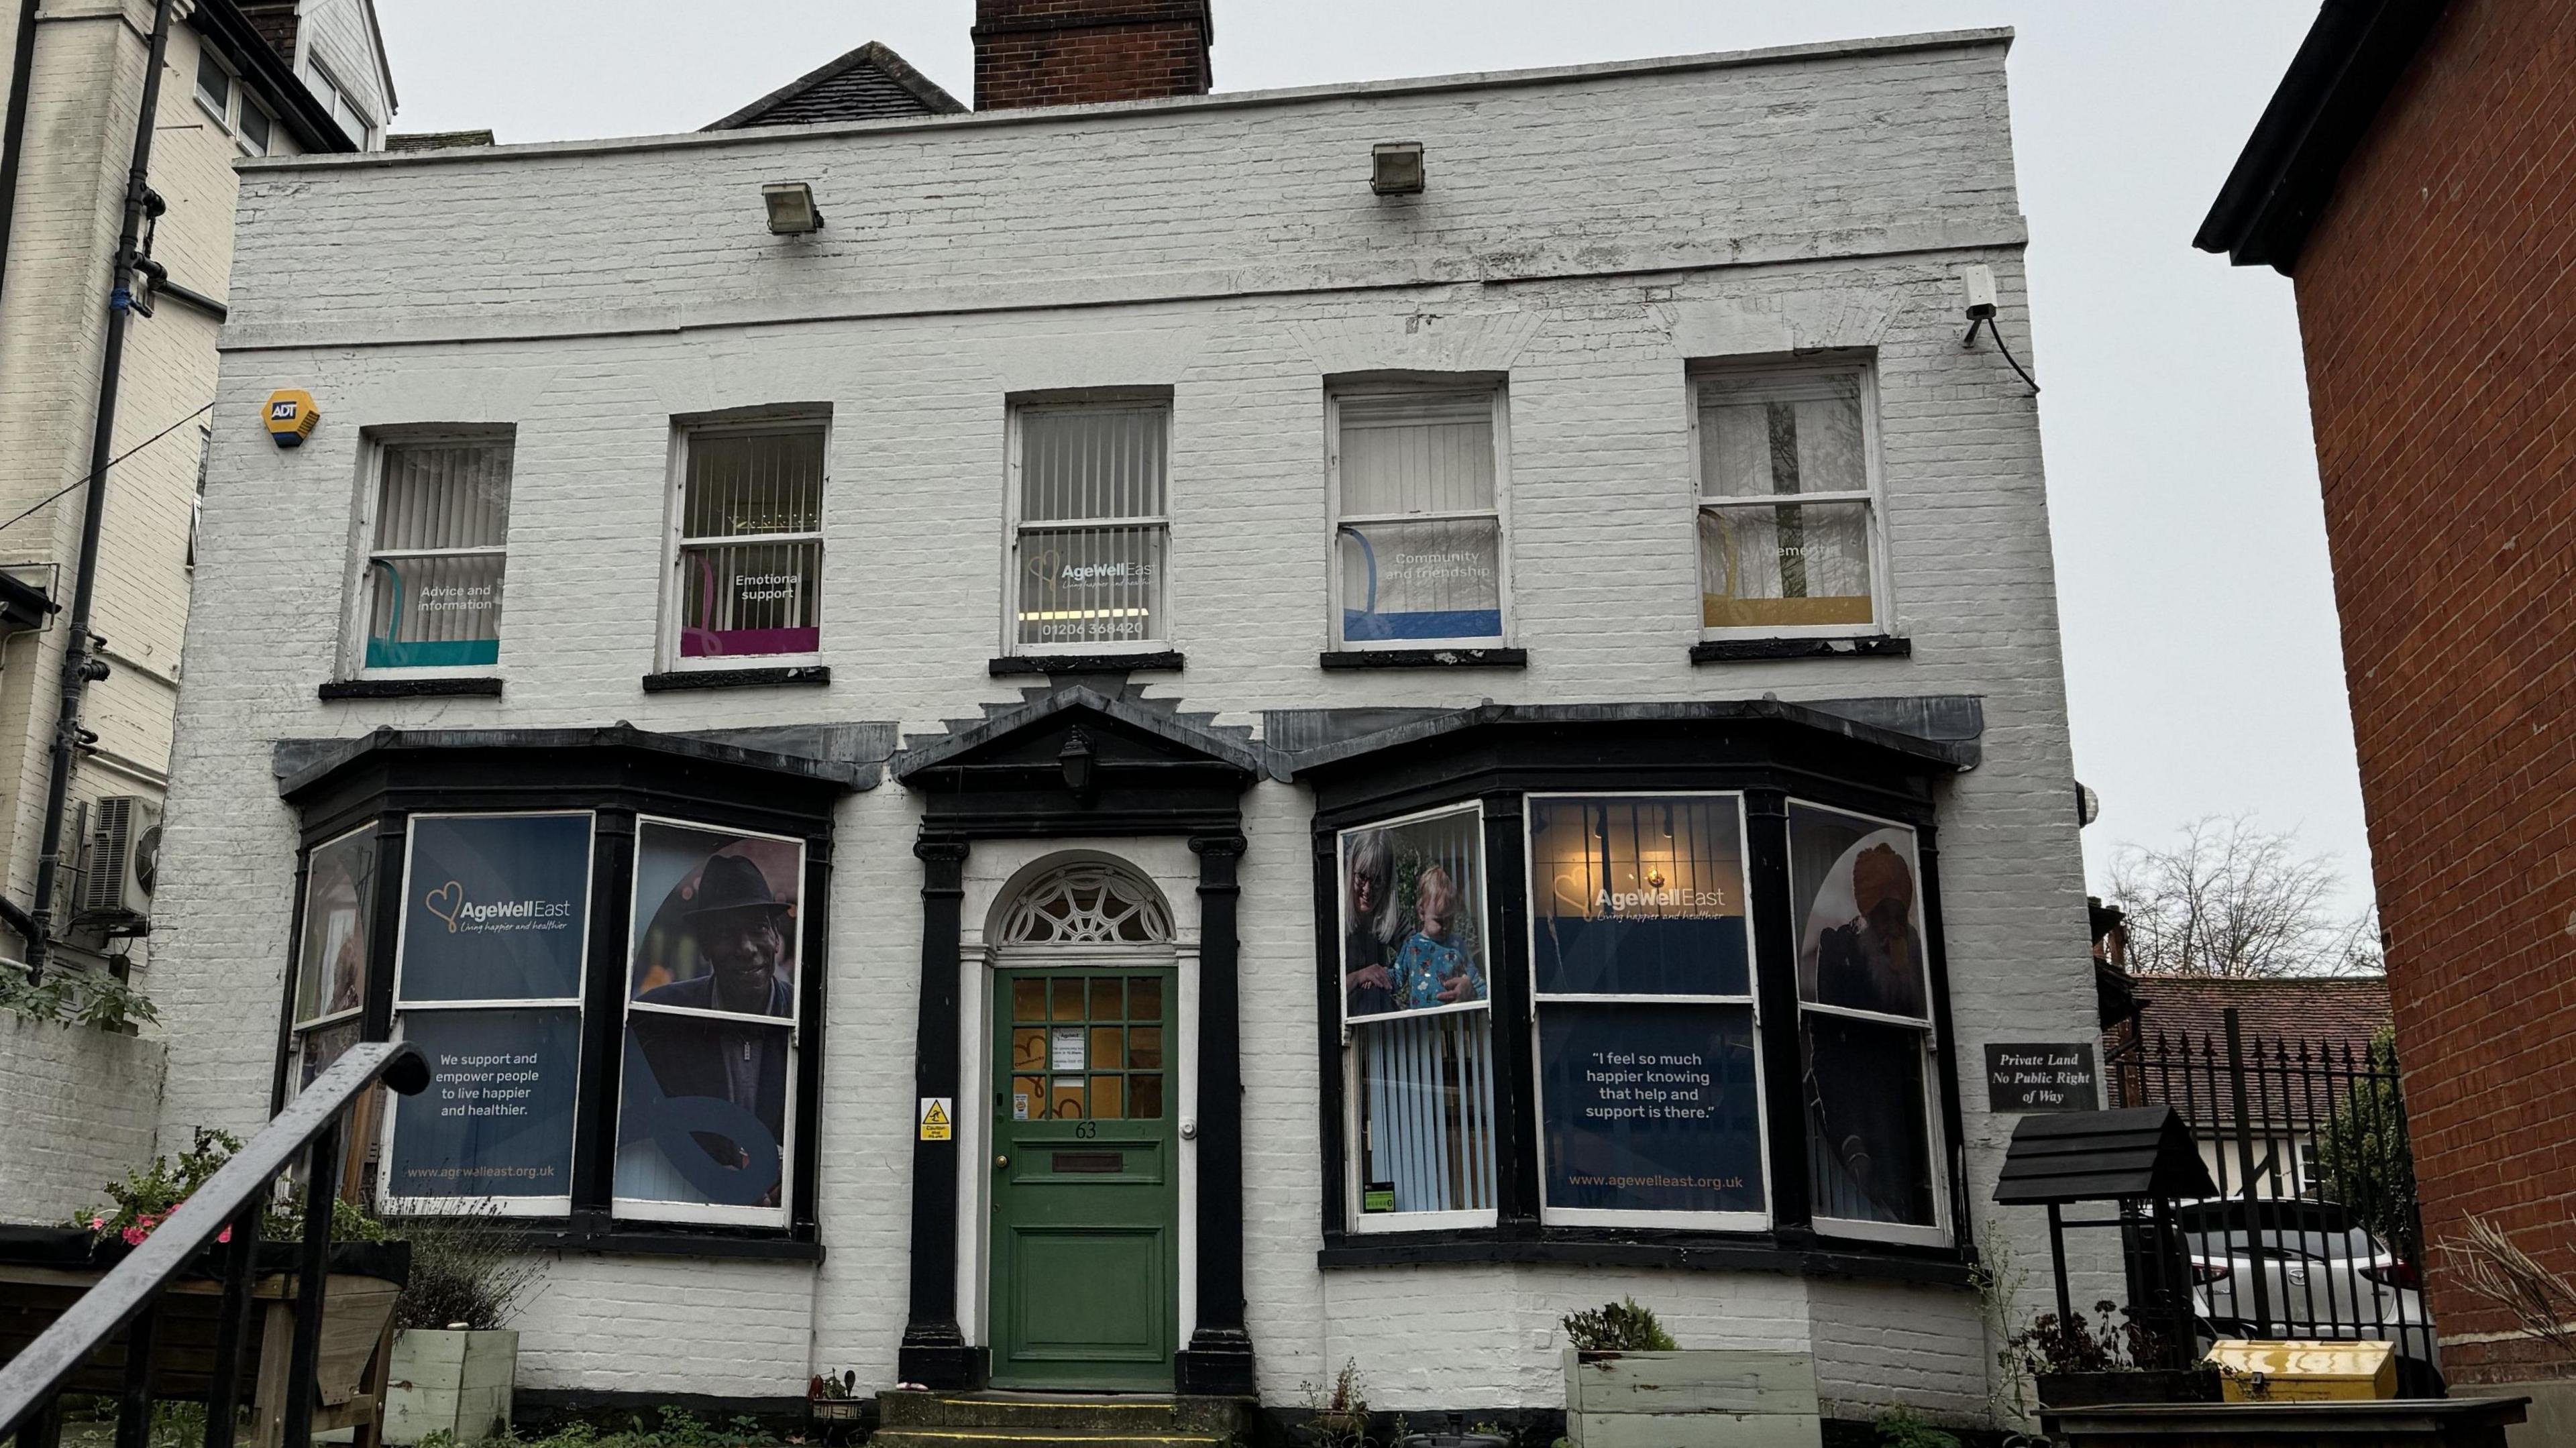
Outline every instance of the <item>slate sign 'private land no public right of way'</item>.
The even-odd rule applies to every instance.
[[[2000,1113],[2087,1111],[2099,1109],[2100,1095],[2095,1046],[2089,1042],[1987,1045],[1985,1049],[1990,1111]]]

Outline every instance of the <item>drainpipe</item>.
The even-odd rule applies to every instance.
[[[81,533],[52,750],[29,943],[30,977],[40,981],[53,932],[53,911],[68,794],[84,729],[79,722],[87,685],[108,675],[108,664],[95,653],[103,641],[93,638],[91,624],[108,468],[111,461],[124,340],[131,313],[131,287],[140,257],[140,237],[147,206],[157,202],[147,183],[160,87],[175,0],[157,0],[126,192],[123,223],[116,254]]]
[[[0,123],[0,283],[4,283],[14,223],[14,210],[23,153],[40,0],[22,0],[14,51],[5,121]]]

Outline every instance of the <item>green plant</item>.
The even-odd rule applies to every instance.
[[[450,1215],[404,1218],[399,1227],[411,1250],[409,1278],[396,1303],[393,1325],[402,1329],[494,1329],[504,1325],[516,1301],[540,1273],[540,1263],[526,1254],[525,1238],[489,1205]]]
[[[2368,1075],[2352,1084],[2317,1135],[2318,1166],[2327,1198],[2345,1206],[2355,1218],[2408,1263],[2422,1264],[2416,1179],[2404,1109],[2398,1083],[2398,1064],[2393,1026],[2381,1026],[2368,1047]]]
[[[362,1206],[342,1198],[334,1198],[331,1238],[335,1243],[391,1241],[391,1229]],[[265,1241],[302,1242],[306,1194],[301,1183],[291,1186],[282,1198],[274,1199],[263,1215],[262,1235]]]
[[[2030,1377],[2021,1354],[2011,1344],[2017,1333],[2017,1303],[2031,1276],[2000,1224],[1989,1220],[1979,1232],[1978,1259],[1971,1269],[1971,1280],[1978,1294],[1987,1343],[1991,1350],[1996,1370],[1988,1375],[1988,1409],[1996,1424],[2007,1428],[2030,1423],[2034,1397]]]
[[[855,1391],[856,1372],[846,1370],[837,1376],[827,1373],[812,1377],[809,1382],[808,1398],[817,1401],[851,1401],[858,1397]]]
[[[30,980],[22,967],[0,967],[0,1008],[32,1021],[65,1025],[85,1025],[108,1030],[127,1030],[140,1023],[158,1021],[157,1010],[146,996],[108,972],[59,964],[50,967],[40,982]]]
[[[1560,1320],[1571,1344],[1584,1351],[1674,1351],[1677,1345],[1661,1325],[1652,1310],[1636,1304],[1632,1298],[1623,1298],[1620,1302],[1605,1304],[1602,1308],[1569,1314]]]
[[[2167,1360],[2162,1335],[2134,1318],[2130,1310],[2103,1299],[2095,1304],[2098,1324],[2078,1313],[2062,1324],[2054,1311],[2037,1315],[2027,1329],[2008,1340],[2007,1348],[2019,1356],[2023,1369],[2033,1376],[2061,1373],[2139,1371]]]
[[[1369,1417],[1366,1382],[1354,1359],[1347,1359],[1328,1387],[1308,1380],[1300,1386],[1310,1417],[1304,1429],[1305,1437],[1319,1448],[1371,1448],[1368,1435]]]
[[[630,1416],[623,1427],[605,1430],[583,1420],[570,1421],[542,1436],[527,1438],[512,1432],[484,1442],[509,1448],[771,1448],[782,1441],[762,1430],[755,1418],[739,1416],[720,1426],[712,1425],[676,1405],[660,1407],[651,1427],[641,1415]],[[461,1448],[451,1434],[437,1432],[425,1437],[418,1448]]]
[[[1873,1425],[1884,1448],[1961,1448],[1961,1440],[1954,1434],[1934,1427],[1906,1410],[1894,1409],[1878,1415]]]
[[[109,1204],[85,1208],[75,1214],[71,1225],[91,1231],[99,1241],[117,1237],[130,1245],[139,1245],[182,1203],[194,1194],[242,1145],[240,1139],[220,1130],[202,1127],[195,1129],[191,1148],[175,1158],[157,1155],[149,1166],[105,1187]]]

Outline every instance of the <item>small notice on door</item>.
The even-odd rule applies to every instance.
[[[1053,1028],[1050,1040],[1050,1067],[1051,1071],[1078,1073],[1085,1070],[1085,1058],[1086,1032],[1081,1026]]]
[[[921,1097],[918,1122],[918,1139],[922,1141],[948,1141],[952,1139],[952,1099],[943,1097]]]
[[[1030,1092],[1014,1092],[1012,1098],[1012,1119],[1016,1121],[1027,1121],[1030,1116]]]

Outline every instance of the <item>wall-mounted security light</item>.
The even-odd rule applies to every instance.
[[[761,189],[770,233],[778,235],[798,235],[812,233],[822,228],[825,220],[816,205],[811,185],[802,181],[765,183]]]
[[[1379,143],[1373,147],[1371,189],[1378,195],[1418,194],[1425,189],[1426,174],[1423,144],[1417,142]]]
[[[1997,294],[1994,276],[1990,268],[1982,263],[1964,267],[1960,277],[1966,304],[1962,314],[1970,322],[1961,344],[1963,350],[1974,347],[1980,329],[1992,333],[1998,350],[2036,397],[2040,388],[2009,350],[1997,325]]]

